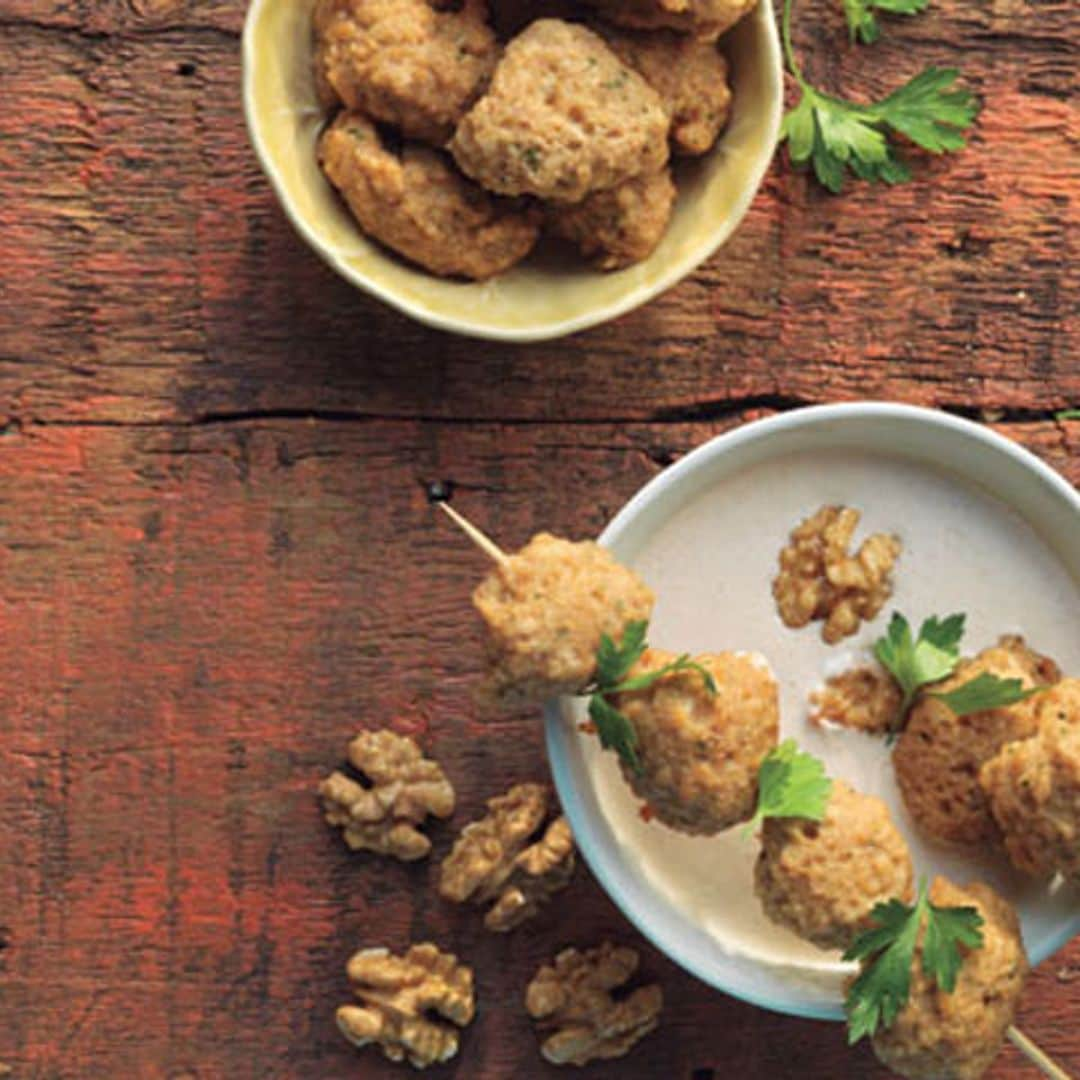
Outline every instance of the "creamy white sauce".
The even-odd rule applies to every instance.
[[[804,748],[824,759],[831,774],[886,800],[911,846],[918,875],[946,874],[955,881],[987,880],[1020,907],[1028,949],[1034,951],[1080,904],[1078,889],[1022,879],[1001,857],[969,858],[935,848],[921,838],[904,810],[884,740],[840,729],[822,729],[808,722],[807,695],[829,675],[864,660],[895,608],[916,624],[930,614],[968,613],[963,652],[974,653],[1006,633],[1021,633],[1031,646],[1054,657],[1066,673],[1080,674],[1080,587],[1047,545],[1007,505],[943,472],[894,458],[820,452],[767,462],[718,483],[663,525],[632,561],[659,597],[650,632],[650,643],[671,650],[758,652],[768,659],[780,683],[781,737],[794,736]],[[752,869],[759,845],[737,828],[715,838],[691,838],[640,817],[640,807],[608,755],[592,757],[598,801],[617,840],[654,889],[705,931],[722,950],[784,969],[786,977],[838,994],[847,969],[837,954],[820,951],[765,919],[752,890]],[[770,591],[780,549],[796,523],[826,503],[843,503],[863,512],[855,544],[874,531],[895,532],[903,543],[892,600],[874,621],[835,647],[822,643],[819,622],[797,631],[781,625]]]

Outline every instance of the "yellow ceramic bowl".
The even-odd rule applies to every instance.
[[[288,216],[305,240],[344,278],[415,319],[438,328],[472,336],[523,342],[553,338],[604,322],[652,299],[701,264],[728,238],[746,212],[774,153],[782,107],[782,64],[771,0],[764,0],[722,40],[732,66],[733,110],[731,121],[716,148],[703,159],[678,163],[679,196],[670,228],[651,258],[614,274],[594,271],[570,253],[540,250],[512,270],[486,283],[467,283],[441,279],[408,264],[364,237],[316,164],[316,142],[326,118],[315,94],[311,61],[313,0],[253,0],[246,20],[243,43],[244,104],[252,143]]]

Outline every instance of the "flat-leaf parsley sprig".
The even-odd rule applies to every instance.
[[[629,678],[630,671],[646,650],[647,620],[635,620],[626,624],[618,646],[609,635],[603,633],[597,652],[596,675],[593,683],[586,687],[585,693],[589,695],[588,713],[603,747],[617,752],[624,763],[637,774],[642,770],[637,751],[638,741],[636,732],[631,723],[610,700],[611,696],[621,693],[646,689],[664,677],[677,672],[692,671],[699,673],[709,694],[715,694],[718,690],[713,676],[707,669],[684,653],[660,668]]]
[[[929,0],[843,0],[843,6],[851,41],[859,40],[864,44],[873,44],[880,35],[880,29],[874,12],[878,11],[893,14],[919,14],[928,7]]]
[[[794,739],[787,739],[769,752],[760,766],[758,776],[758,799],[755,813],[744,829],[744,835],[751,833],[764,818],[796,817],[814,821],[823,821],[833,782],[826,775],[823,763],[812,755],[800,750]]]
[[[963,636],[966,618],[965,614],[954,614],[942,619],[932,616],[925,620],[920,628],[917,638],[913,638],[910,625],[902,614],[894,611],[885,635],[874,644],[874,653],[879,662],[894,676],[903,694],[900,710],[901,719],[905,716],[919,691],[924,685],[940,681],[951,674],[959,662],[960,654],[959,645]]]
[[[924,621],[916,639],[912,635],[910,625],[903,615],[896,611],[892,617],[886,634],[874,644],[874,655],[899,683],[903,697],[895,728],[901,727],[916,696],[925,686],[944,680],[956,670],[960,657],[960,642],[964,632],[965,614],[954,614],[942,619],[932,616]],[[928,696],[943,701],[957,717],[1019,703],[1048,688],[1042,685],[1025,688],[1020,678],[1001,678],[992,672],[982,672],[969,681],[947,692],[928,692]]]
[[[871,913],[872,927],[858,936],[844,954],[844,959],[863,961],[862,971],[849,988],[845,1003],[849,1045],[866,1036],[872,1036],[879,1027],[890,1027],[909,998],[912,962],[921,926],[925,923],[921,960],[922,971],[944,991],[952,993],[963,958],[959,947],[976,948],[983,944],[983,919],[975,907],[938,907],[930,901],[925,880],[920,880],[916,904],[910,906],[897,899],[877,904]]]
[[[834,97],[815,88],[807,81],[793,51],[791,35],[792,0],[784,0],[782,35],[787,64],[801,91],[801,99],[784,117],[780,138],[788,141],[791,160],[796,164],[810,163],[819,181],[834,194],[842,190],[846,168],[862,179],[893,184],[911,179],[910,169],[898,155],[890,137],[898,133],[933,154],[958,150],[967,144],[962,132],[973,123],[979,108],[970,90],[953,88],[959,71],[929,67],[882,100],[864,104]]]

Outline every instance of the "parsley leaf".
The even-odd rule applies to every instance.
[[[1046,686],[1036,686],[1025,689],[1022,680],[1018,678],[1002,678],[990,672],[982,672],[973,679],[950,691],[942,693],[933,693],[929,695],[945,703],[957,717],[1019,703],[1045,690]]]
[[[910,907],[897,899],[876,905],[871,915],[874,925],[856,938],[844,955],[844,960],[863,960],[862,971],[849,988],[845,1004],[848,1026],[848,1042],[852,1045],[865,1036],[871,1036],[881,1027],[890,1027],[909,998],[912,963],[920,927],[925,922],[921,964],[923,972],[945,992],[953,992],[962,959],[960,947],[975,948],[983,944],[982,917],[974,907],[938,907],[930,902],[925,880],[921,880],[915,905]]]
[[[640,762],[637,752],[638,738],[634,728],[624,715],[599,694],[595,694],[589,700],[588,711],[590,719],[594,723],[602,748],[615,750],[627,765],[636,772],[640,772]]]
[[[972,125],[979,108],[970,90],[953,88],[958,74],[957,70],[929,67],[880,101],[863,104],[831,96],[809,84],[796,60],[791,38],[791,0],[784,1],[782,32],[786,62],[801,91],[801,99],[784,117],[779,140],[787,140],[792,163],[810,165],[820,183],[835,194],[842,190],[847,169],[861,179],[895,184],[911,179],[910,169],[897,154],[891,135],[900,134],[933,154],[956,150],[966,145],[962,132]],[[873,18],[870,8],[882,10],[922,10],[913,6],[922,0],[845,0],[845,8],[860,27]]]
[[[631,678],[629,672],[647,649],[646,639],[648,624],[644,619],[626,623],[619,645],[608,634],[602,634],[596,655],[596,674],[593,682],[584,691],[590,695],[588,710],[603,747],[616,750],[623,762],[635,772],[642,771],[637,751],[637,735],[631,723],[609,700],[610,695],[646,689],[664,677],[677,672],[694,671],[701,675],[709,694],[717,694],[717,687],[713,675],[703,666],[690,658],[689,654],[680,654],[675,660],[656,669]]]
[[[936,682],[950,675],[959,661],[959,643],[964,631],[965,615],[956,613],[940,621],[935,615],[922,622],[917,640],[913,639],[910,626],[904,616],[895,611],[885,635],[876,642],[873,650],[877,659],[894,677],[900,686],[903,695],[900,711],[901,723],[921,686]]]
[[[931,616],[925,620],[920,628],[919,637],[927,641],[937,649],[954,654],[958,654],[959,645],[965,630],[966,615],[957,613],[949,616],[944,619],[940,619],[936,616]]]
[[[880,29],[874,14],[874,10],[896,14],[916,14],[926,10],[930,0],[843,0],[843,6],[848,25],[851,42],[858,40],[865,44],[871,44],[877,40],[880,35]]]
[[[894,899],[874,907],[872,917],[877,925],[859,936],[843,955],[846,960],[873,958],[850,986],[845,1002],[849,1045],[875,1033],[879,1026],[890,1027],[910,994],[911,963],[916,944],[921,912],[919,907],[914,911],[899,900]],[[919,905],[923,904],[924,894],[920,889]]]
[[[648,624],[646,620],[636,620],[627,623],[624,628],[620,644],[616,646],[610,635],[602,634],[597,653],[596,682],[597,686],[613,686],[623,679],[645,651]]]
[[[822,761],[799,749],[794,739],[787,739],[772,750],[763,760],[758,773],[758,801],[755,813],[744,829],[744,835],[748,835],[764,818],[795,817],[816,821],[823,820],[833,783],[826,775]]]
[[[959,944],[969,948],[978,948],[984,943],[981,930],[984,920],[974,907],[944,908],[929,904],[931,917],[927,919],[926,932],[923,943],[922,966],[924,973],[934,978],[940,988],[947,993],[953,992],[962,961]]]

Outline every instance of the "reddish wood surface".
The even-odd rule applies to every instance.
[[[992,420],[1080,485],[1080,425],[1052,415],[1080,402],[1077,350],[1075,24],[1069,2],[944,0],[922,19],[893,24],[872,54],[844,47],[835,13],[809,8],[801,38],[821,79],[882,89],[925,62],[960,63],[986,108],[969,152],[921,167],[912,186],[829,198],[778,162],[735,239],[708,265],[648,308],[566,342],[517,349],[453,339],[419,328],[348,288],[303,247],[284,220],[247,147],[238,99],[241,2],[145,0],[0,0],[0,494],[0,688],[0,1057],[17,1076],[79,1080],[386,1077],[404,1074],[344,1045],[331,1022],[352,948],[434,937],[476,965],[481,1011],[456,1064],[434,1074],[475,1080],[546,1076],[519,1000],[533,967],[563,943],[638,938],[583,870],[553,911],[507,940],[485,934],[475,913],[447,908],[428,887],[432,869],[349,856],[319,819],[312,789],[361,723],[419,732],[459,786],[459,825],[501,786],[546,774],[537,724],[528,715],[480,723],[469,701],[480,665],[466,598],[482,564],[427,508],[422,481],[453,479],[461,506],[509,545],[543,525],[572,535],[595,533],[629,494],[687,448],[754,415],[807,402],[877,396],[936,405]],[[865,1049],[847,1052],[838,1027],[772,1016],[706,990],[645,946],[645,973],[662,981],[669,1001],[663,1028],[624,1062],[586,1075],[642,1078],[885,1076]],[[1073,944],[1034,974],[1020,1017],[1024,1029],[1075,1073],[1080,1073],[1080,946]],[[991,1070],[995,1080],[1033,1075],[1009,1047]],[[453,829],[435,828],[436,859],[447,849]]]

